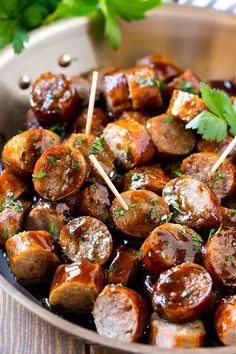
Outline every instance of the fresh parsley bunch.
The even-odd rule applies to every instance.
[[[228,131],[228,129],[232,136],[236,136],[236,109],[235,105],[232,105],[231,100],[227,93],[221,90],[215,89],[210,88],[207,84],[201,83],[200,89],[203,101],[208,109],[209,110],[205,110],[199,114],[192,120],[186,125],[186,128],[197,129],[198,133],[206,140],[214,140],[219,142],[226,138]]]
[[[16,53],[20,53],[24,49],[24,44],[29,38],[28,32],[32,29],[59,19],[70,17],[83,16],[89,16],[95,13],[100,13],[105,23],[104,30],[104,35],[107,37],[114,48],[118,48],[121,42],[121,31],[117,20],[121,18],[127,21],[143,19],[147,11],[161,4],[163,0],[0,0],[0,48],[2,48],[11,42]]]

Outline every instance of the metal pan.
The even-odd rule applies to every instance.
[[[98,41],[94,35],[96,28],[91,29],[87,19],[73,19],[60,22],[42,30],[36,31],[32,36],[27,49],[20,56],[14,56],[11,48],[4,50],[0,56],[0,131],[5,133],[9,136],[15,133],[22,124],[22,118],[27,110],[29,89],[23,90],[19,88],[18,81],[22,74],[27,74],[33,79],[42,72],[51,70],[74,74],[85,72],[99,65],[109,65],[125,67],[133,65],[136,58],[145,55],[157,52],[170,56],[182,68],[193,68],[204,80],[208,78],[227,78],[235,74],[235,66],[236,48],[234,44],[236,36],[236,18],[232,15],[212,12],[196,8],[171,5],[166,5],[150,13],[145,21],[134,22],[127,24],[122,22],[123,34],[123,40],[121,48],[115,53],[106,42]],[[108,348],[109,352],[139,353],[146,354],[166,353],[171,351],[141,344],[129,344],[110,339],[104,338],[91,331],[60,318],[39,305],[32,295],[14,280],[10,273],[3,254],[0,254],[0,287],[16,300],[32,312],[51,324],[88,343],[95,343],[104,348]],[[194,354],[198,353],[209,354],[215,353],[230,354],[236,351],[236,347],[221,347],[217,348],[206,348],[190,350],[174,350],[179,354]],[[58,64],[58,57],[64,53],[70,54],[74,59],[68,68],[61,68]]]

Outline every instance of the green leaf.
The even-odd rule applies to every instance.
[[[25,41],[26,42],[27,42],[29,38],[27,32],[24,30],[20,28],[16,28],[12,39],[12,44],[15,51],[18,55],[24,48]]]
[[[117,21],[117,19],[113,11],[108,8],[106,0],[100,0],[99,2],[102,13],[103,12],[105,19],[105,31],[104,33],[112,45],[113,49],[117,49],[120,45],[121,41],[121,31]]]
[[[86,16],[90,14],[95,11],[96,11],[97,1],[98,0],[62,0],[59,4],[55,12],[53,13],[47,18],[46,23],[52,22],[53,21],[57,19],[69,17]]]
[[[227,134],[227,125],[226,121],[222,118],[215,115],[210,112],[206,111],[203,111],[187,124],[186,127],[188,129],[197,129],[198,133],[201,134],[204,139],[209,140],[214,140],[218,142],[221,141],[226,138]]]
[[[219,116],[223,118],[224,114],[225,107],[227,103],[228,95],[223,91],[216,89],[210,88],[207,84],[203,83],[200,84],[200,89],[204,102],[206,105],[210,110],[210,111]]]

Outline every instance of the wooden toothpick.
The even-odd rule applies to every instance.
[[[85,134],[88,134],[88,136],[91,132],[92,122],[94,107],[96,95],[96,91],[98,78],[98,72],[96,71],[93,72],[91,88],[90,93],[89,104],[88,108],[86,125]]]
[[[122,206],[125,210],[129,210],[129,208],[128,206],[110,179],[107,175],[103,168],[94,155],[90,155],[89,157],[91,161],[94,165],[97,170],[106,183],[113,193],[117,198]]]
[[[211,170],[211,173],[214,173],[219,167],[223,162],[228,155],[234,147],[236,144],[236,135],[234,138],[224,151],[220,156],[219,158],[214,165]]]

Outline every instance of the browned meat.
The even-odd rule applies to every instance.
[[[236,295],[230,295],[232,296],[225,297],[216,309],[214,321],[215,323],[215,328],[218,336],[220,340],[224,345],[229,346],[235,346],[236,344],[236,338],[235,334],[236,328]]]
[[[219,142],[214,141],[210,141],[203,139],[199,139],[197,143],[196,148],[197,152],[214,152],[219,154],[220,156],[233,139],[233,137],[231,136],[227,136],[223,141]],[[227,157],[228,160],[235,164],[236,162],[236,147],[234,147],[231,151]]]
[[[19,198],[22,194],[29,191],[29,185],[25,179],[21,178],[18,176],[13,174],[10,169],[6,168],[0,175],[0,205],[4,203],[8,198],[10,193],[11,198],[15,199]]]
[[[59,266],[56,271],[51,286],[49,300],[52,305],[61,306],[65,311],[70,312],[89,313],[92,311],[95,300],[98,295],[102,290],[104,286],[104,273],[102,268],[98,264],[85,262],[79,262],[68,265],[68,264]]]
[[[145,112],[130,110],[128,111],[123,111],[119,119],[124,120],[133,120],[137,122],[142,125],[144,125],[146,121],[149,117],[149,115]]]
[[[168,98],[172,96],[173,91],[176,89],[180,89],[187,83],[189,87],[190,85],[191,91],[194,90],[194,92],[199,92],[200,87],[200,83],[203,81],[190,69],[189,69],[186,71],[180,76],[176,78],[175,78],[169,83],[166,86],[163,90],[163,95]]]
[[[236,211],[235,209],[231,209],[223,207],[221,207],[222,217],[222,225],[223,229],[230,229],[234,231],[236,231]]]
[[[94,305],[93,312],[94,319],[97,331],[101,336],[122,340],[128,342],[136,342],[142,337],[147,321],[147,309],[146,304],[140,295],[135,291],[125,287],[111,284],[106,286],[96,300]]]
[[[153,295],[153,306],[154,310],[165,316],[170,322],[187,322],[200,318],[210,306],[212,293],[212,280],[209,274],[202,266],[190,262],[186,262],[174,267],[161,274],[154,288]]]
[[[92,121],[92,126],[91,133],[95,135],[97,135],[103,131],[105,127],[109,122],[109,118],[106,112],[102,109],[98,107],[95,107],[94,109]],[[73,124],[73,128],[74,132],[79,133],[85,133],[86,124],[87,120],[87,108],[85,108],[78,116]]]

